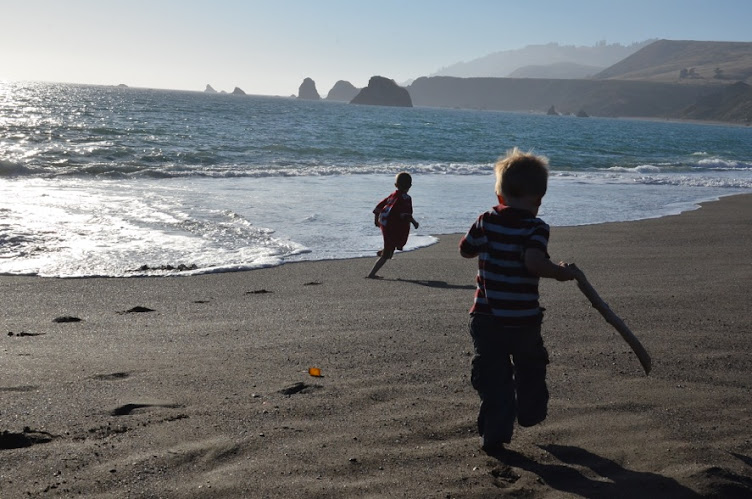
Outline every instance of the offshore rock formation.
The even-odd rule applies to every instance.
[[[373,76],[369,81],[368,86],[360,91],[352,100],[351,104],[373,105],[403,107],[413,107],[410,94],[406,89],[398,86],[393,80],[380,76]]]
[[[349,102],[359,93],[359,89],[346,80],[338,80],[329,92],[326,98],[326,100],[334,101]]]
[[[236,86],[232,93],[234,95],[246,95],[246,94],[243,90]]]
[[[211,93],[217,93],[217,91],[209,84],[207,84],[205,89],[204,92]]]
[[[306,77],[300,86],[298,92],[298,98],[308,100],[320,100],[320,96],[316,88],[315,83],[311,78]]]

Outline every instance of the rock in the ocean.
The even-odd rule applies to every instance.
[[[359,93],[359,89],[357,88],[349,82],[342,80],[338,80],[329,92],[325,100],[336,101],[349,102]]]
[[[548,109],[547,114],[548,115],[558,116],[559,114],[556,110],[554,105],[553,105]]]
[[[246,95],[246,94],[243,90],[236,86],[232,93],[234,95]]]
[[[314,100],[320,100],[320,96],[316,88],[315,82],[307,76],[299,87],[298,96],[299,99]]]
[[[408,91],[404,88],[398,86],[394,80],[379,76],[373,76],[369,81],[368,86],[360,91],[350,103],[355,104],[407,107],[412,107],[412,101]]]
[[[217,93],[215,89],[209,84],[207,84],[205,90],[205,92],[210,93]]]

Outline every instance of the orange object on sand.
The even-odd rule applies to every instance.
[[[310,367],[308,371],[309,375],[316,377],[322,377],[320,369],[316,367]]]

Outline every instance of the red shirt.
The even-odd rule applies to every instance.
[[[410,228],[410,219],[413,212],[411,197],[405,192],[397,190],[378,203],[373,212],[379,216],[379,224],[381,228],[384,240],[384,250],[390,250],[396,249],[402,250],[407,241]]]

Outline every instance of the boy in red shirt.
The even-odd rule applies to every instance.
[[[373,212],[375,216],[374,222],[376,226],[381,228],[384,242],[383,249],[376,254],[381,258],[378,259],[367,278],[377,278],[376,274],[388,259],[392,258],[395,249],[402,250],[407,241],[411,224],[417,229],[419,225],[412,215],[412,201],[408,193],[412,183],[411,176],[405,172],[401,172],[396,177],[395,186],[397,190],[377,204]]]

